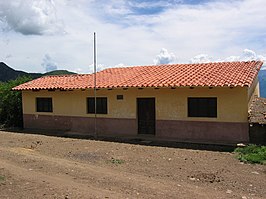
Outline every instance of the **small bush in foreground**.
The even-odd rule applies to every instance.
[[[0,182],[5,180],[5,177],[0,175]]]
[[[110,162],[113,164],[118,165],[118,164],[122,164],[126,161],[119,159],[111,158]]]
[[[266,162],[266,146],[258,146],[253,144],[242,148],[237,148],[236,147],[235,152],[239,154],[238,155],[237,157],[240,161],[244,162],[251,163],[265,164]]]

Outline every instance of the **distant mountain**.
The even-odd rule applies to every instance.
[[[43,74],[46,75],[61,75],[72,74],[76,74],[76,73],[65,70],[56,70],[49,72]]]
[[[262,97],[266,98],[266,70],[260,70],[259,73],[258,77],[259,77],[260,93],[260,97]]]
[[[23,71],[18,71],[13,69],[5,64],[6,63],[0,62],[0,81],[4,82],[6,81],[15,79],[20,76],[31,76],[33,78],[37,78],[42,76],[42,74],[38,73],[27,73]]]
[[[0,81],[5,82],[11,80],[13,80],[20,76],[29,76],[33,78],[33,79],[38,78],[42,76],[49,75],[54,75],[71,74],[77,74],[66,70],[57,70],[45,73],[44,74],[40,73],[28,73],[23,71],[19,71],[15,70],[4,63],[2,62],[0,62]]]

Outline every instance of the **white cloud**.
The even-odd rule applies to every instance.
[[[116,1],[111,1],[111,3],[106,3],[100,4],[104,9],[106,11],[105,14],[109,14],[113,16],[122,16],[126,14],[130,14],[132,13],[128,7],[127,6],[125,1],[121,0],[114,0]]]
[[[108,66],[104,64],[99,63],[98,65],[97,63],[96,69],[97,73],[99,71],[101,71],[108,68],[115,68],[128,67],[122,63],[112,66]],[[94,71],[94,64],[90,64],[88,68],[89,69],[84,70],[88,73],[93,73]],[[80,69],[75,69],[75,72],[79,73],[84,72],[83,70],[79,68]]]
[[[108,68],[118,68],[125,67],[127,66],[122,63],[112,66],[108,66],[104,64],[100,64],[102,63],[98,64],[97,63],[96,70],[98,72]],[[88,73],[94,73],[94,64],[90,64],[92,65],[89,65],[88,69],[84,70]],[[80,69],[76,69],[75,72],[79,73],[83,73],[84,72],[83,70],[79,68]]]
[[[122,63],[120,63],[116,65],[115,64],[114,68],[119,68],[126,67],[126,65]]]
[[[53,60],[49,54],[45,54],[44,59],[43,57],[42,64],[40,64],[44,67],[46,72],[53,71],[58,69],[58,67],[57,63]]]
[[[264,61],[266,60],[266,57],[262,55],[258,55],[255,51],[248,49],[244,49],[242,52],[242,54],[238,56],[230,56],[225,59],[225,61],[249,61],[254,60],[259,61],[257,60]]]
[[[35,33],[40,36],[31,35],[25,36],[19,33],[18,28],[14,31],[0,32],[0,60],[8,63],[11,67],[32,72],[43,72],[42,61],[44,54],[56,55],[56,61],[62,69],[83,71],[83,73],[93,71],[89,66],[93,61],[92,49],[93,43],[92,32],[97,31],[97,61],[102,64],[101,68],[115,66],[119,63],[123,63],[128,66],[133,65],[151,65],[155,56],[162,47],[171,50],[178,58],[177,63],[187,63],[193,57],[203,52],[211,56],[212,60],[223,60],[231,55],[239,55],[244,48],[252,49],[259,55],[266,55],[266,39],[265,34],[266,0],[244,0],[238,1],[226,0],[204,1],[206,3],[193,5],[181,4],[170,5],[172,1],[167,1],[167,6],[163,7],[163,12],[150,15],[131,13],[135,11],[142,11],[146,9],[156,9],[157,3],[166,1],[152,1],[151,5],[145,3],[129,5],[126,0],[77,0],[73,1],[67,0],[46,1],[20,0],[0,0],[0,11],[1,19],[7,20],[2,15],[10,12],[17,16],[21,16],[21,20],[28,17],[27,9],[21,8],[25,11],[22,15],[19,8],[16,13],[3,9],[2,4],[14,4],[18,2],[29,2],[28,7],[33,16],[32,21],[36,24],[35,18],[40,19],[42,15],[31,11],[32,2],[44,2],[48,5],[52,2],[55,18],[52,14],[46,15],[54,19],[51,23],[40,23]],[[64,30],[68,33],[62,35],[50,34],[60,21],[59,18],[64,20]],[[7,54],[12,54],[12,58],[6,58]],[[10,42],[4,42],[3,38]]]
[[[228,57],[224,60],[230,62],[239,61],[240,60],[240,56],[232,56],[234,55]]]
[[[190,63],[205,63],[212,62],[213,58],[211,57],[207,54],[201,54],[197,55],[195,57],[191,58]]]
[[[165,64],[173,63],[176,59],[175,55],[173,53],[169,53],[167,49],[163,48],[162,48],[159,55],[158,54],[154,60],[154,64],[156,65]]]
[[[12,55],[11,54],[7,54],[6,57],[6,59],[12,58]]]
[[[96,69],[97,73],[98,72],[103,70],[107,68],[109,68],[109,67],[103,64],[99,63],[99,65],[97,62]],[[92,62],[92,65],[91,63],[85,71],[88,73],[94,73],[94,65]]]
[[[60,32],[63,32],[63,27],[62,23],[57,17],[55,5],[53,0],[11,0],[13,1],[0,0],[0,21],[5,24],[4,30],[5,28],[6,30],[10,29],[20,33],[24,35],[35,35],[52,34]]]
[[[225,58],[222,58],[214,59],[207,54],[200,54],[190,59],[190,63],[202,63],[215,62],[226,61],[230,62],[237,61],[253,61],[251,60],[260,61],[266,61],[266,56],[260,55],[258,55],[255,51],[248,49],[244,49],[241,54],[242,55],[234,56],[230,56],[224,59]]]

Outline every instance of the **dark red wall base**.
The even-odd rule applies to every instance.
[[[156,124],[157,129],[156,134],[157,137],[168,138],[174,138],[179,139],[184,141],[188,140],[189,141],[193,141],[197,142],[198,140],[203,141],[209,142],[234,143],[244,142],[245,143],[249,142],[249,127],[248,123],[221,122],[214,122],[192,121],[167,121],[157,121],[157,126]]]
[[[24,128],[29,129],[45,129],[49,130],[68,131],[86,134],[94,134],[94,128],[95,122],[94,118],[84,117],[57,116],[37,115],[23,114],[24,124]],[[96,126],[97,128],[97,133],[105,135],[105,134],[116,135],[114,134],[123,135],[136,135],[137,130],[136,125],[136,121],[131,119],[126,119],[104,118],[97,118]]]
[[[156,129],[155,138],[172,139],[178,141],[185,141],[217,143],[230,143],[249,142],[249,128],[248,123],[219,122],[186,121],[185,121],[156,120]],[[75,132],[84,134],[93,135],[94,131],[94,118],[84,117],[56,116],[38,115],[24,114],[24,128],[29,129],[42,129]],[[135,119],[100,118],[97,118],[97,131],[99,135],[111,135],[136,136],[138,135],[137,128],[137,120]]]

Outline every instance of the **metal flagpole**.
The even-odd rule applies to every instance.
[[[96,85],[97,87],[96,80],[97,80],[96,77],[96,71],[97,73],[96,64],[96,32],[94,32],[94,108],[95,112],[94,119],[94,137],[96,140],[98,136],[97,135],[97,104],[96,95],[97,97],[96,92]]]

